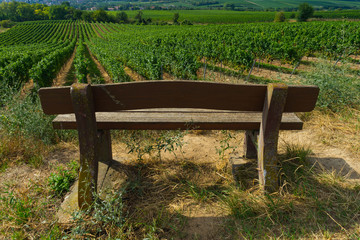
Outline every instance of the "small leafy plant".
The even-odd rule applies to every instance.
[[[51,174],[48,180],[49,185],[51,189],[57,196],[61,196],[69,190],[72,184],[75,180],[77,175],[78,163],[74,161],[71,161],[67,169],[65,169],[61,166],[57,168],[57,172],[55,173],[51,173]]]

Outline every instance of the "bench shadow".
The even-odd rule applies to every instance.
[[[322,235],[326,232],[331,235],[337,234],[342,231],[342,227],[346,229],[353,229],[360,220],[360,215],[354,215],[354,209],[358,208],[357,200],[344,204],[337,198],[355,198],[359,200],[358,189],[319,180],[318,173],[323,172],[331,172],[338,169],[335,173],[347,179],[360,179],[358,174],[342,158],[311,158],[308,166],[303,169],[300,163],[288,162],[283,163],[284,176],[282,180],[292,184],[284,190],[288,193],[275,195],[268,200],[269,196],[261,198],[260,202],[254,202],[254,198],[245,196],[257,185],[257,160],[247,160],[237,166],[234,171],[236,180],[237,190],[216,178],[197,193],[201,194],[204,190],[204,199],[193,201],[197,196],[191,194],[188,189],[195,189],[208,178],[215,178],[217,169],[209,163],[196,163],[191,160],[184,159],[165,162],[157,160],[139,163],[131,163],[119,160],[114,160],[110,162],[107,176],[112,182],[118,178],[124,178],[120,185],[111,185],[117,189],[122,184],[127,187],[123,198],[130,221],[136,222],[140,236],[145,233],[140,229],[158,228],[158,238],[187,239],[218,239],[221,235],[224,239],[245,238],[257,238],[266,235],[279,238],[286,230],[278,231],[277,226],[281,225],[283,229],[290,229],[287,233],[294,236],[307,238],[309,233]],[[169,210],[179,202],[184,200],[192,201],[192,207],[207,207],[197,214],[189,213],[183,210],[175,211]],[[227,198],[233,197],[232,190],[236,191],[237,201],[229,212],[229,206],[222,206],[228,211],[221,213],[212,212],[211,203],[224,204]],[[340,168],[326,168],[323,163],[337,163]],[[309,220],[309,224],[301,224],[301,222]],[[296,201],[299,196],[302,201]],[[334,197],[334,201],[327,199]],[[264,210],[271,210],[265,214]],[[274,203],[279,204],[274,207]],[[336,201],[340,201],[338,205]]]
[[[103,189],[110,188],[119,189],[125,187],[126,189],[123,199],[128,214],[128,218],[145,228],[149,228],[149,225],[156,223],[158,226],[150,226],[161,229],[161,237],[176,239],[217,239],[219,232],[223,230],[223,224],[229,216],[219,216],[203,211],[195,213],[196,212],[169,210],[170,207],[185,199],[185,203],[191,196],[190,189],[198,186],[195,180],[206,172],[215,172],[214,167],[207,163],[195,163],[186,159],[171,161],[163,161],[157,160],[146,162],[128,162],[124,160],[115,159],[106,163],[108,167],[105,179],[103,182]],[[209,201],[225,189],[215,181],[214,184],[207,185],[205,188],[194,194],[204,195],[205,196],[194,196],[205,199],[201,200],[200,198],[198,203]],[[192,200],[190,207],[195,204]]]
[[[329,172],[333,172],[333,171],[337,174],[343,177],[350,179],[360,179],[360,174],[355,170],[342,158],[320,158],[314,157],[309,159],[311,162],[324,171]]]

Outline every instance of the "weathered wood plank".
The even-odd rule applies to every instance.
[[[125,110],[153,108],[198,108],[222,110],[249,111],[262,111],[267,85],[231,84],[194,81],[146,81],[144,82],[137,82],[113,84],[91,86],[93,92],[96,112],[107,112]],[[43,109],[46,114],[65,114],[74,112],[71,102],[70,91],[70,87],[61,87],[57,88],[40,88],[39,93]],[[289,86],[289,92],[284,110],[286,112],[305,112],[313,110],[316,102],[319,90],[317,86]]]
[[[264,107],[258,142],[258,160],[259,180],[260,188],[268,192],[273,192],[278,190],[278,172],[277,151],[279,130],[283,111],[285,104],[288,87],[284,84],[269,84],[266,98],[264,102]]]
[[[78,200],[80,209],[87,209],[93,204],[94,194],[97,190],[98,162],[99,154],[98,137],[93,100],[92,90],[89,84],[73,84],[71,87],[71,97],[76,119],[79,139],[80,157],[79,189]]]
[[[191,129],[206,130],[210,129],[215,130],[257,130],[260,128],[260,124],[262,117],[262,113],[250,112],[216,111],[192,111],[191,109],[181,110],[176,111],[172,110],[164,111],[151,110],[143,111],[127,111],[111,113],[96,113],[97,127],[99,129],[117,129],[140,130],[162,130]],[[293,113],[283,113],[280,129],[283,130],[301,130],[303,125],[302,121]],[[59,129],[77,129],[77,125],[74,114],[66,114],[64,115],[59,115],[54,119],[53,124],[54,128]]]

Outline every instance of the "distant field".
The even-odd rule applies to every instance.
[[[132,1],[131,4],[144,7],[154,6],[169,7],[171,8],[176,7],[182,7],[198,9],[216,9],[223,8],[225,4],[233,4],[235,9],[240,10],[254,10],[277,9],[279,8],[284,9],[294,9],[298,7],[300,3],[305,2],[306,1],[292,0],[281,0],[283,1],[275,0],[232,0],[206,0],[208,1],[190,0],[185,1],[177,0],[158,0],[156,1]],[[319,9],[330,9],[341,8],[345,9],[354,8],[360,8],[360,1],[356,0],[307,0],[306,2],[313,6],[314,8]],[[129,4],[127,1],[111,1],[107,3],[115,5]]]
[[[277,0],[256,0],[248,1],[242,0],[244,1],[237,1],[239,4],[239,2],[243,2],[252,3],[252,7],[257,8],[294,8],[298,7],[300,3],[305,2],[309,3],[311,5],[316,8],[331,7],[360,7],[360,1],[343,0],[326,0],[322,1],[314,0],[301,1],[297,0],[285,0],[281,1]],[[228,1],[222,0],[219,1],[222,2],[226,2]]]
[[[270,22],[274,20],[275,12],[260,12],[238,11],[214,10],[171,10],[167,11],[161,10],[143,10],[143,18],[150,18],[154,21],[163,21],[167,22],[171,21],[175,13],[179,13],[180,16],[179,21],[188,20],[194,23],[237,23],[260,22]],[[132,20],[139,11],[125,11]],[[286,13],[287,19],[291,15],[291,11]],[[116,12],[110,12],[114,14]]]
[[[343,18],[348,19],[360,19],[360,10],[336,10],[334,11],[321,11],[315,12],[315,17],[319,18],[332,19],[339,19]]]
[[[179,13],[180,16],[179,21],[188,20],[194,23],[202,23],[200,24],[208,23],[212,24],[219,23],[227,23],[231,24],[236,23],[264,22],[272,22],[275,16],[275,12],[255,11],[238,11],[216,10],[143,10],[143,18],[151,18],[153,21],[158,22],[164,21],[165,22],[172,22],[173,17],[175,13]],[[337,10],[333,11],[316,11],[314,17],[318,18],[331,19],[339,19],[343,18],[348,19],[360,19],[360,10]],[[132,11],[125,11],[129,17],[129,18],[134,19],[135,15],[140,11],[134,10]],[[285,12],[286,18],[289,19],[292,14],[298,14],[295,12]],[[108,12],[112,14],[116,14],[116,12]]]

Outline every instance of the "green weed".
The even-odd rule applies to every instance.
[[[15,224],[21,226],[25,224],[29,221],[30,218],[34,216],[32,199],[26,198],[22,198],[15,195],[12,191],[7,190],[3,192],[2,192],[0,196],[0,203],[2,207],[2,208],[7,209],[6,213],[0,214],[0,219],[1,217],[2,221],[6,221],[15,222]]]
[[[6,98],[6,106],[0,110],[0,129],[8,135],[13,136],[21,136],[25,138],[40,140],[47,144],[54,143],[57,138],[55,130],[52,127],[51,123],[54,117],[52,116],[46,116],[43,112],[41,108],[40,102],[38,97],[32,95],[20,96],[20,93],[15,94],[10,90]]]
[[[216,196],[220,191],[220,189],[217,189],[216,186],[203,187],[196,184],[196,183],[189,181],[185,181],[184,184],[184,190],[187,194],[189,196],[193,199],[199,202],[206,202],[214,199]]]
[[[61,166],[57,168],[57,172],[55,173],[51,173],[49,179],[48,178],[48,183],[51,189],[57,196],[61,196],[65,193],[68,192],[72,184],[75,180],[77,176],[77,172],[79,167],[78,163],[74,161],[71,161],[67,169],[65,169]]]
[[[112,192],[106,193],[105,199],[100,199],[99,194],[95,194],[95,201],[93,206],[86,211],[77,211],[73,213],[73,224],[69,230],[70,232],[66,235],[72,239],[75,238],[81,238],[87,235],[99,236],[107,236],[107,239],[112,239],[111,236],[122,236],[126,235],[126,229],[122,229],[126,226],[126,212],[124,211],[123,196],[125,188]]]
[[[155,153],[161,160],[161,152],[168,152],[172,153],[176,156],[175,151],[179,149],[181,151],[183,144],[184,146],[183,137],[185,136],[186,132],[178,130],[176,131],[122,131],[120,137],[121,141],[124,142],[129,150],[129,153],[136,153],[138,160],[142,160],[145,155],[153,156]]]

